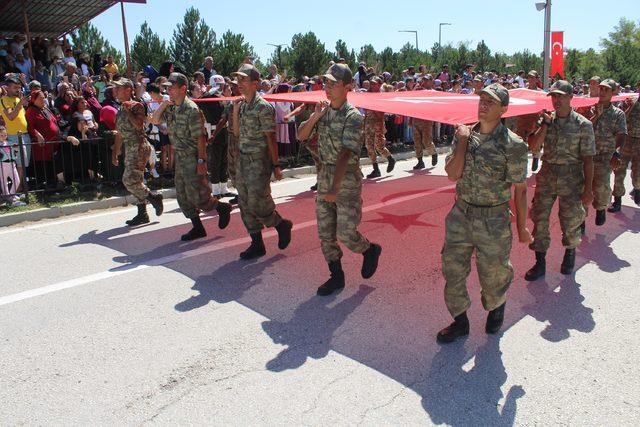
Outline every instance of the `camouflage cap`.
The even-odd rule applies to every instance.
[[[430,74],[425,74],[425,77],[424,75],[423,79],[428,80],[433,80],[433,76]]]
[[[537,71],[535,70],[530,70],[528,74],[527,75],[527,76],[536,77],[534,78],[539,78],[539,75]]]
[[[596,76],[591,77],[589,80],[590,81],[595,81],[599,83],[602,81],[601,77],[600,77],[596,75]]]
[[[260,81],[260,74],[258,70],[251,64],[242,64],[237,72],[232,73],[231,76],[235,77],[240,76],[245,77],[249,77],[253,81]]]
[[[616,90],[617,88],[617,84],[615,81],[615,80],[608,78],[599,83],[599,86],[604,86],[608,87],[613,90]]]
[[[503,86],[497,83],[493,83],[482,89],[480,93],[485,93],[501,103],[502,106],[507,106],[509,103],[509,93],[507,89]]]
[[[346,64],[334,64],[327,70],[323,77],[334,82],[341,81],[345,84],[351,84],[353,79],[352,72]]]
[[[551,87],[549,93],[546,95],[549,96],[552,94],[566,95],[573,94],[573,86],[568,82],[564,80],[557,80]]]
[[[114,86],[123,87],[128,87],[132,89],[135,89],[135,85],[134,84],[130,79],[126,78],[120,78],[119,80],[113,81]]]
[[[381,78],[377,76],[375,76],[370,79],[371,84],[372,83],[378,84],[382,84],[383,82]]]
[[[188,84],[188,80],[186,76],[184,74],[175,72],[170,74],[168,80],[161,85],[166,86],[171,86],[175,85],[180,87],[189,85]]]

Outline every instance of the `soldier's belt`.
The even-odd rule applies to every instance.
[[[550,169],[554,171],[559,171],[578,170],[582,170],[583,168],[583,164],[582,162],[578,163],[558,164],[543,161],[542,166]]]
[[[476,216],[493,216],[503,212],[509,209],[509,203],[507,202],[498,205],[490,206],[484,206],[474,205],[467,202],[461,199],[456,199],[456,205],[466,214]]]

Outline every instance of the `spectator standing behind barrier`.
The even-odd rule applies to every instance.
[[[15,188],[19,191],[23,189],[25,178],[25,169],[30,165],[30,139],[28,133],[25,109],[28,104],[28,99],[22,92],[22,88],[20,80],[16,76],[12,76],[7,79],[6,92],[8,94],[0,99],[0,115],[4,122],[8,135],[8,140],[12,147],[12,153],[18,172],[20,180],[20,185]],[[23,149],[20,153],[19,142],[19,135],[22,135]]]
[[[19,175],[11,154],[11,144],[8,139],[7,131],[5,127],[0,125],[0,188],[2,191],[2,195],[8,205],[14,207],[25,206],[25,203],[21,201],[16,194],[20,181]],[[8,186],[11,181],[11,188]]]

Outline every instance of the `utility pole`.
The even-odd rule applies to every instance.
[[[399,30],[399,32],[415,33],[415,40],[416,50],[419,50],[418,43],[418,31],[416,30]]]
[[[285,44],[276,44],[268,43],[266,44],[275,47],[277,50],[278,61],[278,65],[281,69],[282,68],[281,51],[283,46],[288,46]]]
[[[441,50],[441,30],[443,25],[447,25],[448,26],[453,25],[450,23],[439,23],[439,32],[438,45],[440,52]]]
[[[550,55],[550,34],[551,12],[551,0],[545,0],[545,3],[540,2],[535,4],[538,11],[545,10],[544,42],[543,45],[543,87],[545,90],[549,88]]]

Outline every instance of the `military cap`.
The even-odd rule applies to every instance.
[[[507,106],[509,103],[509,93],[507,89],[503,86],[497,83],[493,83],[482,89],[480,93],[485,93],[501,103],[502,106]]]
[[[531,76],[537,78],[539,78],[539,75],[537,71],[535,70],[530,70],[528,74],[526,75]]]
[[[597,76],[594,76],[590,78],[589,81],[597,81],[599,84],[602,80],[601,77]]]
[[[552,85],[548,94],[546,95],[548,96],[552,94],[566,95],[573,94],[573,89],[572,85],[568,82],[564,80],[558,80]]]
[[[382,84],[383,82],[381,78],[377,76],[375,76],[370,79],[370,81],[371,83]]]
[[[124,87],[128,87],[132,89],[135,89],[135,85],[134,84],[130,79],[126,78],[120,78],[119,80],[113,81],[113,83],[115,86]]]
[[[613,90],[616,90],[617,88],[617,83],[612,79],[608,78],[599,83],[599,86],[604,86],[608,87]]]
[[[245,77],[249,77],[252,81],[256,81],[260,80],[260,74],[254,66],[250,64],[242,64],[238,70],[238,71],[231,74],[234,77],[241,76]]]
[[[353,77],[352,72],[346,64],[334,64],[327,70],[323,77],[334,82],[341,81],[345,84],[349,84],[352,83]]]
[[[175,72],[170,74],[168,79],[167,82],[163,82],[163,86],[171,86],[175,85],[180,87],[189,85],[188,84],[188,80],[186,76],[184,74]]]

